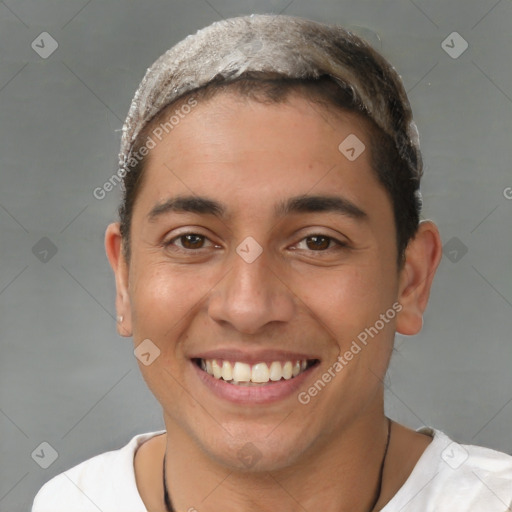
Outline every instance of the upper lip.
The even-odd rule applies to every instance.
[[[261,362],[285,361],[308,360],[320,359],[317,356],[309,354],[296,352],[271,349],[265,350],[251,350],[251,351],[236,349],[215,349],[203,352],[199,352],[191,356],[190,359],[201,359],[210,360],[217,359],[237,362],[243,362],[249,364],[255,364]]]

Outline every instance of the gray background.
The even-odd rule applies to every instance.
[[[38,488],[53,476],[94,455],[123,446],[134,434],[163,428],[160,409],[139,374],[130,339],[120,338],[115,331],[114,280],[103,249],[104,227],[115,218],[121,191],[115,190],[100,202],[91,193],[115,172],[121,127],[132,97],[146,69],[164,51],[190,33],[222,18],[254,12],[279,12],[343,24],[370,38],[398,69],[408,90],[420,133],[426,167],[422,190],[425,202],[424,216],[437,221],[446,247],[421,334],[412,338],[399,336],[387,381],[387,412],[393,418],[415,428],[425,424],[440,428],[460,442],[484,445],[512,454],[512,304],[511,239],[512,191],[510,123],[512,111],[512,2],[508,0],[409,1],[278,0],[273,1],[205,0],[172,1],[0,0],[0,176],[0,302],[1,376],[0,399],[0,511],[27,511]],[[47,469],[42,469],[30,455],[45,440],[58,452],[58,459]],[[470,44],[459,58],[450,57],[441,44],[455,30]],[[45,59],[30,47],[45,30],[58,42],[58,49]],[[49,247],[46,236],[58,252],[43,253]]]

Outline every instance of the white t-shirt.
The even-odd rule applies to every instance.
[[[421,456],[408,479],[381,512],[503,512],[512,511],[512,456],[486,448],[455,443],[441,431],[424,427],[417,431],[433,436],[433,440]],[[34,499],[32,512],[147,512],[136,485],[133,461],[137,448],[147,440],[166,431],[162,430],[137,435],[123,448],[95,456],[54,477],[41,488]]]

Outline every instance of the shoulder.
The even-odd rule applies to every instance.
[[[512,456],[484,447],[456,443],[441,431],[425,427],[418,431],[433,435],[433,440],[423,454],[407,481],[394,498],[388,505],[400,505],[404,512],[414,511],[457,512],[469,511],[476,512],[502,512],[512,505]],[[386,506],[383,511],[389,511]]]
[[[119,449],[106,452],[95,456],[54,477],[41,487],[34,499],[32,512],[70,512],[85,512],[101,510],[105,512],[112,512],[120,507],[127,512],[147,512],[138,493],[133,464],[135,453],[138,447],[147,440],[164,432],[160,431],[136,435],[126,445]]]
[[[442,432],[438,430],[425,428],[424,430],[430,430],[433,434],[436,442],[433,450],[435,455],[439,455],[442,463],[440,469],[448,468],[451,472],[445,472],[447,477],[451,476],[455,479],[461,476],[471,474],[479,474],[483,475],[489,473],[497,477],[502,477],[508,479],[512,482],[512,456],[486,447],[457,443]],[[512,486],[510,490],[512,493]]]
[[[439,473],[441,483],[440,487],[446,492],[452,492],[460,499],[464,498],[472,506],[471,510],[489,512],[507,510],[512,506],[512,456],[492,449],[479,446],[459,444],[446,437],[447,445],[441,453],[443,471]]]

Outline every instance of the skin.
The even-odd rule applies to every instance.
[[[295,511],[299,509],[331,511],[368,511],[374,499],[387,435],[383,403],[383,380],[390,359],[395,331],[409,336],[420,331],[434,273],[441,259],[441,241],[435,224],[424,220],[407,248],[405,265],[398,269],[394,220],[390,198],[371,169],[368,150],[350,162],[337,147],[352,132],[369,148],[365,121],[350,113],[328,113],[294,92],[285,103],[266,105],[225,92],[199,104],[153,149],[133,212],[130,263],[124,260],[118,222],[108,226],[105,238],[106,252],[116,277],[116,311],[125,318],[118,328],[122,336],[133,336],[135,346],[148,338],[162,351],[151,365],[138,364],[148,386],[162,406],[167,433],[143,444],[136,453],[134,465],[138,489],[149,511],[163,511],[162,459],[167,449],[167,483],[176,511],[194,507],[201,512]],[[299,403],[296,393],[276,403],[239,406],[216,396],[198,379],[189,357],[210,348],[279,349],[314,354],[320,361],[300,389],[305,391],[331,367],[364,329],[374,324],[397,300],[403,309],[306,405]],[[381,494],[376,510],[383,507],[403,484],[431,439],[393,422]],[[275,218],[274,203],[300,194],[343,196],[367,213],[365,221],[331,212],[295,213]],[[155,204],[180,194],[206,196],[225,205],[228,217],[171,212],[150,223],[146,217]],[[248,264],[234,250],[249,235],[264,249],[259,258]],[[250,441],[262,457],[248,470],[236,455]],[[346,243],[345,248],[327,240],[319,249],[308,236],[321,235]],[[195,233],[205,236],[190,247],[178,234]]]

